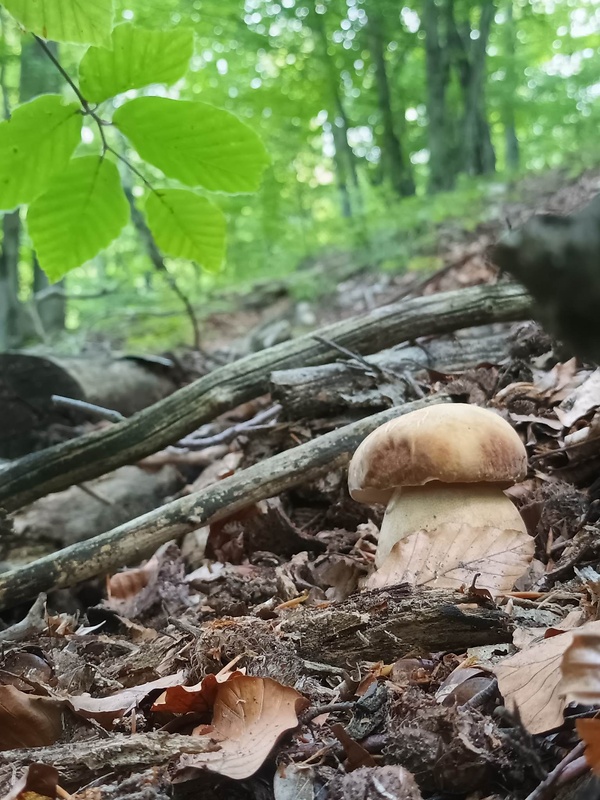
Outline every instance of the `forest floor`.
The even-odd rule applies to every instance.
[[[341,351],[335,364],[272,373],[272,392],[236,407],[200,429],[185,446],[167,448],[131,468],[146,476],[169,468],[180,476],[169,497],[191,497],[218,482],[370,415],[407,403],[458,402],[493,409],[516,430],[527,450],[528,476],[506,491],[527,528],[514,546],[505,543],[506,530],[490,527],[439,533],[443,557],[429,539],[393,550],[397,561],[374,570],[383,508],[353,501],[348,491],[346,466],[334,466],[281,491],[163,545],[146,563],[40,597],[32,608],[17,598],[0,632],[0,789],[5,797],[75,797],[87,800],[222,796],[234,800],[384,800],[519,798],[597,798],[600,788],[588,765],[598,768],[600,685],[597,667],[600,657],[600,370],[569,357],[531,320],[513,324],[497,323],[415,340],[368,358]],[[467,233],[452,227],[438,230],[438,252],[446,266],[433,275],[387,275],[368,269],[344,281],[334,295],[311,303],[310,328],[353,317],[383,304],[498,281],[484,254],[507,220],[517,227],[533,210],[567,213],[585,204],[600,188],[599,170],[561,186],[540,178],[523,183],[521,202],[498,206],[495,220]],[[298,305],[283,295],[268,309],[212,319],[206,354],[183,360],[198,374],[248,337],[237,325],[261,325],[291,317]],[[0,523],[26,533],[33,544],[49,514],[46,497]],[[75,488],[52,495],[53,508],[76,517],[85,492]],[[102,486],[90,480],[84,495],[101,506]],[[466,542],[474,529],[480,536],[476,558]],[[590,744],[586,762],[579,736]]]

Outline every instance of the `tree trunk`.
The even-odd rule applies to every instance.
[[[34,300],[40,324],[44,332],[52,334],[65,330],[66,306],[65,278],[61,280],[50,289],[48,278],[40,267],[36,256],[34,254],[33,263],[33,286]],[[36,296],[43,291],[41,297]],[[56,291],[51,290],[56,287]]]
[[[18,271],[20,232],[20,223],[19,210],[5,214],[2,223],[2,249],[0,253],[0,352],[19,345],[21,338],[23,313],[18,296]]]
[[[475,40],[471,40],[471,27],[468,22],[462,25],[463,31],[459,29],[454,12],[454,0],[446,0],[446,15],[449,43],[450,58],[457,73],[463,96],[462,151],[462,169],[470,175],[487,174],[495,171],[495,154],[487,121],[485,100],[486,57],[487,45],[494,16],[494,0],[482,0],[478,36]]]
[[[428,128],[429,160],[429,177],[428,188],[430,192],[442,191],[453,188],[458,170],[458,164],[452,157],[452,148],[454,126],[449,115],[447,105],[447,91],[449,80],[449,63],[446,43],[442,41],[440,16],[435,0],[424,0],[422,12],[422,22],[425,39]]]
[[[391,105],[391,96],[385,56],[385,48],[381,20],[373,5],[369,10],[367,29],[368,44],[375,68],[375,75],[379,109],[383,126],[383,157],[388,164],[390,181],[396,193],[401,197],[410,196],[415,193],[415,185],[412,175],[410,163],[405,157],[394,121],[394,116]]]
[[[335,152],[333,157],[337,175],[343,216],[349,218],[353,216],[352,197],[356,199],[358,207],[362,207],[356,163],[356,159],[348,140],[349,121],[339,89],[339,77],[336,67],[329,51],[329,44],[323,14],[319,14],[313,5],[311,17],[312,21],[312,27],[320,44],[323,63],[325,68],[331,103],[331,129],[334,142]]]
[[[520,156],[519,143],[516,132],[514,105],[514,100],[518,83],[515,66],[515,53],[516,31],[514,16],[513,0],[508,0],[506,7],[506,20],[504,24],[504,46],[506,58],[506,70],[505,81],[510,91],[509,101],[504,104],[503,113],[503,119],[505,146],[505,158],[506,168],[511,171],[516,171],[519,167]]]

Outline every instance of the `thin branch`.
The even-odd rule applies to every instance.
[[[117,411],[112,409],[108,409],[88,402],[58,395],[52,395],[51,399],[55,406],[74,410],[81,411],[87,414],[114,422],[119,422],[125,419],[124,415]]]

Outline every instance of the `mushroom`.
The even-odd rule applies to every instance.
[[[404,415],[377,428],[358,447],[350,463],[348,478],[350,493],[355,500],[368,504],[383,503],[387,506],[380,533],[375,563],[379,568],[396,542],[417,531],[434,531],[446,523],[526,531],[522,518],[510,499],[503,493],[504,489],[525,478],[527,467],[526,450],[515,429],[495,412],[468,404],[443,403],[430,406]]]

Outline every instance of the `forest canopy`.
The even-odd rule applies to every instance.
[[[118,326],[125,320],[159,312],[162,343],[183,341],[182,301],[202,313],[216,290],[294,275],[294,290],[301,298],[319,290],[305,279],[301,267],[327,249],[351,250],[353,259],[396,271],[419,264],[413,256],[432,247],[431,228],[450,216],[483,217],[498,186],[527,171],[563,167],[573,171],[597,162],[600,9],[591,1],[426,0],[399,6],[390,0],[60,0],[67,11],[64,27],[40,26],[26,0],[8,0],[1,5],[0,81],[4,122],[0,124],[0,199],[2,207],[0,349],[34,342],[66,329],[88,328],[119,339]],[[151,350],[157,317],[135,343]],[[99,185],[114,198],[103,204],[89,187]],[[59,139],[46,135],[40,120],[53,120],[50,131],[61,126]],[[87,227],[67,209],[87,209]],[[19,141],[19,159],[7,159],[12,141]],[[79,29],[69,29],[68,19],[83,19]]]

